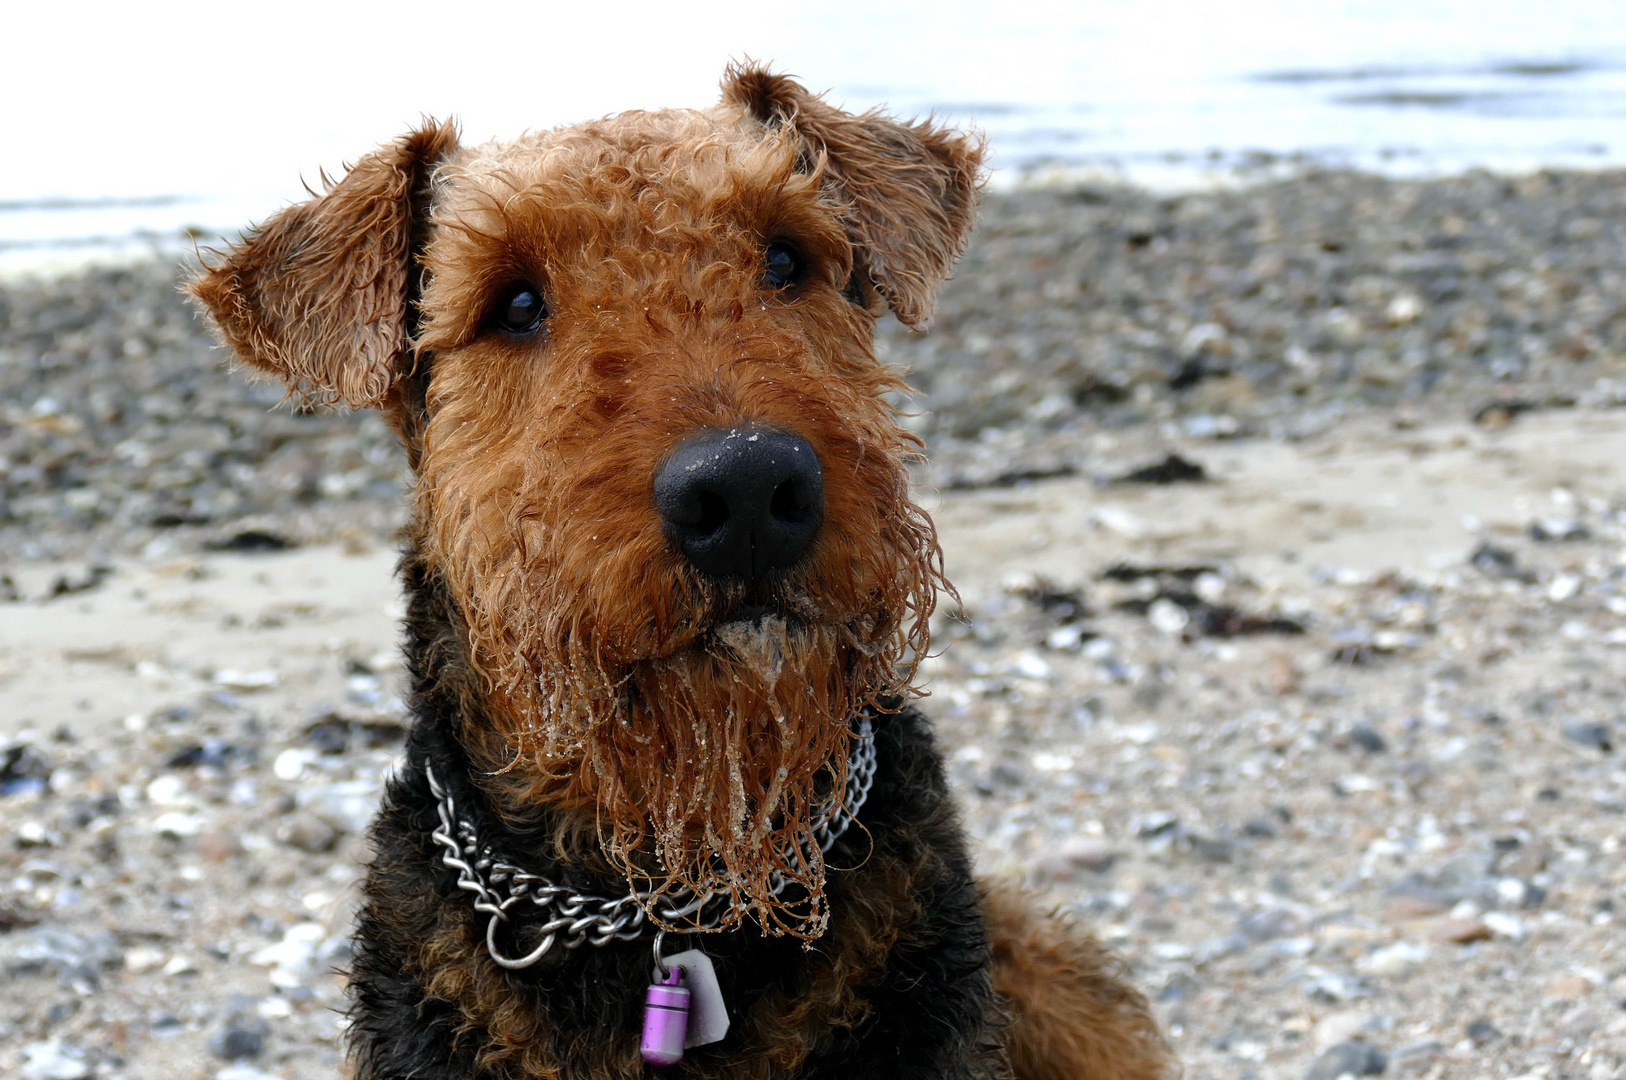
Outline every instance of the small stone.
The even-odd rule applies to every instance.
[[[151,829],[155,834],[172,839],[181,839],[199,835],[203,831],[204,820],[201,816],[180,811],[170,811],[161,815],[152,822]]]
[[[348,751],[350,739],[349,725],[341,719],[329,717],[310,725],[305,732],[305,740],[308,747],[324,755],[336,755]]]
[[[382,791],[381,784],[375,779],[321,783],[298,792],[298,805],[320,816],[342,830],[354,833],[364,832],[377,812]]]
[[[1372,1017],[1365,1013],[1357,1011],[1341,1011],[1328,1014],[1316,1023],[1312,1035],[1312,1041],[1318,1050],[1326,1050],[1334,1046],[1358,1039],[1372,1027]]]
[[[1502,1032],[1487,1018],[1480,1018],[1466,1025],[1464,1032],[1468,1039],[1476,1046],[1481,1046],[1502,1037]]]
[[[275,1075],[246,1064],[236,1063],[220,1069],[215,1075],[215,1080],[282,1080]]]
[[[18,826],[16,832],[16,846],[20,848],[39,847],[55,847],[61,843],[61,837],[42,823],[37,821],[25,821]]]
[[[290,748],[281,751],[273,761],[273,773],[279,779],[287,781],[297,780],[314,757],[313,751],[300,748]]]
[[[1172,636],[1177,635],[1184,631],[1190,621],[1190,617],[1185,607],[1167,598],[1159,598],[1152,603],[1147,610],[1147,616],[1154,628],[1163,633]]]
[[[1396,923],[1409,922],[1438,915],[1450,910],[1452,906],[1447,897],[1424,895],[1408,893],[1394,897],[1385,912],[1385,917],[1388,921]]]
[[[1423,1038],[1396,1048],[1390,1056],[1391,1063],[1398,1069],[1405,1071],[1427,1071],[1447,1049],[1443,1041],[1436,1038]]]
[[[1242,827],[1243,836],[1256,839],[1266,839],[1275,838],[1278,834],[1278,829],[1274,821],[1266,817],[1256,817],[1248,820]]]
[[[1559,1030],[1569,1037],[1580,1039],[1585,1039],[1591,1036],[1606,1023],[1606,1017],[1599,1008],[1588,1004],[1578,1004],[1563,1015],[1558,1022]]]
[[[24,1063],[21,1074],[24,1080],[80,1080],[91,1075],[91,1069],[81,1049],[57,1039],[23,1046]]]
[[[1483,542],[1472,554],[1469,559],[1470,564],[1488,576],[1512,580],[1528,581],[1533,580],[1533,576],[1519,566],[1516,556],[1509,550]]]
[[[1040,869],[1053,877],[1065,878],[1080,870],[1099,873],[1110,869],[1117,857],[1116,852],[1103,839],[1086,836],[1075,836],[1065,840],[1051,853],[1040,861]]]
[[[1319,1056],[1306,1073],[1305,1080],[1335,1080],[1346,1075],[1358,1077],[1380,1075],[1387,1069],[1388,1060],[1382,1050],[1363,1041],[1352,1040],[1332,1046]]]
[[[137,946],[130,949],[125,953],[124,962],[126,969],[133,974],[141,974],[161,967],[166,961],[166,954],[160,950],[147,946]]]
[[[1148,484],[1199,483],[1207,480],[1205,469],[1199,464],[1190,461],[1175,453],[1170,453],[1162,461],[1133,470],[1110,481],[1114,484]]]
[[[1234,856],[1236,846],[1234,842],[1224,837],[1193,834],[1190,839],[1193,852],[1203,859],[1210,862],[1230,862]]]
[[[301,813],[278,829],[277,837],[281,842],[310,854],[323,854],[332,850],[339,839],[340,831],[323,818],[311,813]]]
[[[1583,975],[1572,975],[1556,981],[1547,989],[1547,996],[1554,998],[1572,999],[1583,997],[1592,993],[1595,987],[1592,981]]]
[[[86,936],[55,926],[40,926],[0,938],[0,970],[9,975],[57,975],[66,980],[77,977],[93,978],[97,969],[118,963],[123,958],[113,934],[105,930]]]
[[[1146,815],[1138,822],[1136,833],[1139,838],[1151,838],[1177,830],[1179,826],[1179,820],[1177,816],[1167,811],[1157,811]]]
[[[1432,940],[1463,944],[1487,940],[1494,936],[1489,928],[1479,919],[1466,919],[1446,918],[1437,921],[1428,927],[1427,933]]]
[[[1525,932],[1521,920],[1516,916],[1503,912],[1489,912],[1483,917],[1483,921],[1487,928],[1497,937],[1513,940],[1519,940],[1523,938]]]
[[[1238,930],[1249,938],[1256,941],[1264,941],[1287,936],[1299,928],[1301,922],[1289,909],[1278,907],[1272,907],[1251,913],[1243,917],[1238,924]]]
[[[1387,750],[1387,742],[1375,728],[1367,724],[1361,723],[1352,726],[1348,732],[1348,739],[1352,744],[1369,753],[1379,753]]]
[[[48,758],[31,745],[23,744],[0,750],[0,796],[7,796],[42,793],[47,789],[50,776],[54,770]]]
[[[1195,959],[1198,964],[1203,964],[1235,955],[1244,951],[1251,945],[1251,940],[1243,934],[1229,934],[1207,939],[1200,944],[1196,950]]]
[[[216,672],[213,678],[214,684],[223,688],[243,692],[271,689],[280,683],[280,676],[275,670],[265,670],[248,672],[232,669],[224,669]]]
[[[215,1056],[230,1061],[258,1058],[263,1051],[266,1036],[270,1034],[270,1024],[253,1008],[251,1004],[230,1009],[225,1017],[221,1028],[208,1039],[208,1048]]]
[[[1545,517],[1532,522],[1529,528],[1530,537],[1539,542],[1572,542],[1588,540],[1591,535],[1590,530],[1583,524],[1571,518],[1559,517]]]
[[[185,768],[201,766],[217,768],[225,768],[233,757],[240,754],[237,748],[224,740],[212,737],[200,743],[189,746],[173,754],[166,763],[167,768]]]
[[[220,863],[242,852],[242,846],[234,832],[226,829],[214,829],[201,834],[197,843],[198,855],[211,862]]]
[[[1374,975],[1382,977],[1404,977],[1412,973],[1428,956],[1428,949],[1424,946],[1402,941],[1375,951],[1365,959],[1364,969]]]
[[[1607,753],[1611,752],[1613,747],[1613,731],[1610,725],[1598,722],[1589,722],[1576,719],[1568,719],[1562,722],[1561,731],[1566,738],[1581,745]]]

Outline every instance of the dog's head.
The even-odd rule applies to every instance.
[[[932,124],[840,112],[786,78],[749,66],[729,71],[722,104],[710,110],[633,113],[498,144],[461,149],[450,126],[431,124],[364,159],[324,195],[278,214],[201,274],[192,287],[239,358],[308,396],[385,409],[402,433],[417,474],[419,553],[444,581],[459,611],[470,663],[482,676],[485,736],[520,796],[595,806],[609,852],[624,867],[702,888],[729,887],[772,928],[817,933],[823,874],[809,819],[845,768],[850,716],[882,695],[908,690],[940,576],[933,527],[909,499],[904,461],[913,446],[887,399],[901,384],[872,354],[873,323],[889,307],[905,324],[921,325],[972,224],[982,147]],[[769,899],[776,870],[808,891],[793,913]]]

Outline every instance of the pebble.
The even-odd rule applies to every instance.
[[[1283,907],[1272,907],[1248,914],[1239,921],[1238,928],[1241,933],[1252,940],[1265,941],[1289,935],[1298,929],[1302,924],[1302,920],[1291,911]]]
[[[208,1048],[215,1056],[231,1061],[259,1058],[263,1052],[265,1041],[271,1030],[268,1021],[256,1011],[257,1002],[251,999],[234,999],[228,1006],[220,1028],[211,1035],[208,1041]]]
[[[1136,829],[1136,836],[1143,838],[1152,838],[1177,830],[1179,826],[1179,820],[1178,816],[1167,811],[1156,811],[1143,816],[1138,823]]]
[[[146,946],[135,946],[126,951],[124,958],[125,969],[134,974],[142,974],[162,967],[167,962],[167,954],[162,950]]]
[[[1613,727],[1609,724],[1572,719],[1565,719],[1561,725],[1562,734],[1571,741],[1607,753],[1612,751],[1614,739]]]
[[[91,1069],[82,1050],[58,1039],[23,1046],[24,1063],[21,1074],[23,1080],[83,1080],[91,1075]]]
[[[152,822],[151,829],[156,834],[174,839],[194,837],[200,834],[205,826],[205,820],[202,816],[181,811],[170,811],[161,815]]]
[[[1350,726],[1348,733],[1349,741],[1366,752],[1374,754],[1384,752],[1387,748],[1387,742],[1375,728],[1367,724],[1361,723]]]
[[[46,925],[0,937],[0,969],[11,975],[31,975],[60,976],[64,979],[94,977],[96,970],[119,964],[123,958],[114,934],[104,929],[86,935],[57,926]]]
[[[1401,978],[1409,975],[1429,957],[1427,946],[1402,941],[1375,951],[1369,955],[1361,966],[1363,970],[1375,976]]]
[[[279,942],[249,955],[249,963],[271,968],[271,983],[286,992],[302,986],[317,972],[318,964],[341,956],[347,945],[343,938],[332,938],[322,923],[304,922],[288,928]]]
[[[340,831],[327,820],[312,813],[299,813],[277,829],[277,837],[281,842],[310,854],[322,854],[332,850],[340,837]]]
[[[1550,985],[1547,990],[1547,996],[1555,998],[1580,998],[1591,994],[1596,988],[1593,982],[1584,975],[1572,975],[1561,979]]]
[[[1196,962],[1200,964],[1208,963],[1242,953],[1252,945],[1252,939],[1242,934],[1230,934],[1205,939],[1198,947],[1195,954]]]
[[[1118,856],[1113,847],[1103,839],[1086,836],[1074,836],[1062,841],[1055,849],[1040,858],[1035,865],[1038,870],[1048,876],[1057,879],[1071,878],[1078,871],[1101,873],[1110,869]]]
[[[1381,1049],[1364,1041],[1352,1040],[1332,1046],[1318,1056],[1305,1075],[1305,1080],[1335,1080],[1346,1075],[1357,1077],[1379,1075],[1385,1072],[1388,1064],[1388,1058]]]
[[[215,1073],[215,1080],[284,1080],[279,1075],[270,1073],[246,1064],[237,1063],[222,1068]]]
[[[1312,1032],[1312,1041],[1318,1050],[1326,1050],[1334,1046],[1361,1038],[1366,1033],[1372,1030],[1374,1019],[1370,1014],[1358,1011],[1338,1011],[1326,1015],[1316,1022]]]
[[[1447,1048],[1442,1040],[1430,1037],[1421,1039],[1396,1047],[1390,1055],[1390,1064],[1401,1071],[1424,1071],[1432,1067],[1437,1059],[1446,1053]]]
[[[358,779],[304,787],[298,792],[297,800],[300,807],[308,809],[343,830],[353,833],[364,833],[378,810],[382,787],[377,779]]]
[[[1465,919],[1448,918],[1438,920],[1430,924],[1427,930],[1428,935],[1432,940],[1464,944],[1491,939],[1494,935],[1485,923],[1477,919]]]

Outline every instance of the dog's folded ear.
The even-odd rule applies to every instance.
[[[453,124],[431,122],[364,157],[324,194],[279,212],[246,235],[189,283],[188,291],[208,311],[222,340],[242,362],[278,377],[306,399],[339,400],[357,408],[383,405],[408,362],[414,225],[423,210],[432,171],[458,144]]]
[[[731,66],[723,81],[724,100],[767,126],[788,125],[799,135],[810,163],[822,157],[826,182],[849,208],[848,228],[857,249],[858,261],[901,322],[920,329],[930,320],[936,291],[963,250],[974,221],[985,148],[981,139],[927,122],[903,122],[874,111],[856,115],[837,110],[787,76],[772,74],[764,65],[748,64]]]

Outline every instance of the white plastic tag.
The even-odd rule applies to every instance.
[[[730,1021],[711,960],[707,955],[698,950],[690,950],[661,958],[667,968],[680,967],[684,973],[683,984],[691,994],[685,1049],[717,1042],[725,1037],[730,1027]]]

